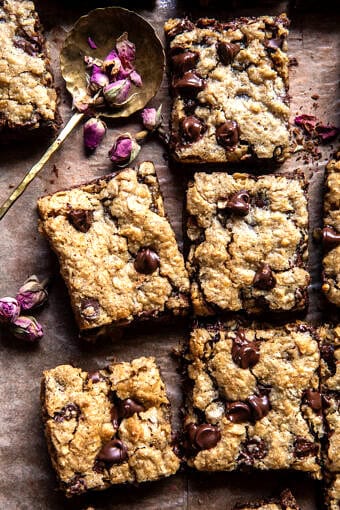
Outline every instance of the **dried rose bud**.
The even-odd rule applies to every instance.
[[[142,79],[138,72],[135,70],[133,70],[129,76],[130,79],[133,84],[138,87],[141,87],[143,83],[142,84]]]
[[[113,146],[109,152],[109,156],[112,162],[121,167],[125,166],[131,163],[137,156],[141,148],[135,140],[133,140],[130,134],[126,133],[118,137],[115,141]]]
[[[111,107],[120,106],[127,99],[131,86],[131,82],[127,79],[123,80],[119,80],[106,86],[103,90],[104,97],[107,102]]]
[[[121,69],[122,65],[121,61],[116,51],[113,49],[105,58],[103,62],[103,70],[107,72],[111,77],[115,77]]]
[[[42,327],[37,321],[34,317],[28,316],[19,316],[11,325],[11,331],[15,337],[29,342],[33,342],[40,339],[43,335]]]
[[[0,299],[0,323],[12,322],[19,316],[20,312],[20,305],[17,300],[11,297],[4,297]]]
[[[101,68],[96,65],[93,65],[92,70],[92,72],[90,80],[90,85],[92,90],[96,91],[108,85],[109,83],[109,78],[105,72],[103,72]]]
[[[157,110],[154,108],[146,108],[141,112],[142,117],[143,125],[148,131],[152,131],[158,128],[161,122],[161,118],[162,106],[161,104],[160,106]]]
[[[135,58],[136,51],[135,44],[128,40],[128,33],[124,32],[116,41],[116,47],[118,55],[124,67],[128,66],[134,62]]]
[[[84,144],[87,149],[94,150],[99,146],[103,139],[105,135],[106,131],[106,126],[104,122],[97,118],[93,117],[88,120],[84,125],[83,131],[84,139]]]
[[[16,298],[21,307],[22,310],[30,310],[38,307],[42,305],[46,302],[48,297],[48,293],[46,287],[47,281],[40,282],[36,275],[32,275],[27,279],[19,290],[18,295],[17,293]]]

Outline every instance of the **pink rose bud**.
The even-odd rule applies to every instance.
[[[137,87],[141,87],[142,85],[142,79],[138,72],[134,70],[133,70],[130,75],[129,77],[133,84],[137,86]]]
[[[161,104],[160,106],[157,110],[154,108],[146,108],[141,112],[142,117],[143,125],[148,131],[152,131],[158,128],[161,122],[161,118],[162,106]]]
[[[29,310],[38,307],[42,305],[46,302],[48,297],[48,293],[46,287],[46,282],[40,282],[36,275],[32,275],[26,280],[21,288],[20,288],[16,298],[21,307],[22,310]]]
[[[104,97],[108,104],[113,107],[121,105],[127,98],[130,90],[131,85],[129,79],[119,80],[106,86],[103,90]]]
[[[124,67],[133,63],[135,59],[136,49],[134,44],[128,40],[128,33],[124,32],[116,41],[116,47],[118,55]]]
[[[11,297],[4,297],[0,299],[0,323],[7,323],[12,322],[19,316],[20,312],[20,305],[17,300]]]
[[[103,139],[106,133],[106,126],[104,122],[97,118],[93,117],[88,120],[84,125],[83,130],[84,140],[84,144],[87,149],[94,150],[99,146]]]
[[[42,327],[34,317],[28,316],[19,316],[11,325],[11,331],[16,338],[21,339],[28,342],[34,342],[40,339],[43,335],[43,331]]]
[[[121,61],[116,51],[113,49],[105,58],[103,64],[103,68],[110,76],[115,77],[120,70],[122,66],[122,65]]]
[[[92,72],[90,80],[91,89],[95,90],[96,91],[104,87],[109,84],[109,77],[105,74],[107,73],[103,72],[101,68],[96,65],[93,65],[92,70]]]
[[[137,156],[141,148],[135,140],[133,140],[130,134],[126,133],[118,137],[115,141],[113,146],[109,152],[109,156],[112,162],[121,167],[125,166],[131,163]]]

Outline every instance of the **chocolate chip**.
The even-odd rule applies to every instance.
[[[90,371],[92,372],[88,372],[88,380],[90,380],[94,383],[97,383],[103,380],[103,379],[99,371]]]
[[[87,490],[86,480],[78,475],[75,475],[69,483],[68,486],[68,493],[72,495],[79,495],[83,493]]]
[[[97,319],[99,315],[99,309],[100,311],[99,303],[96,299],[92,298],[86,298],[81,301],[81,314],[86,320],[91,321]]]
[[[244,216],[248,214],[249,210],[249,206],[250,198],[249,193],[245,190],[240,190],[230,196],[226,204],[226,208],[234,213]]]
[[[160,264],[160,260],[158,255],[155,251],[150,248],[141,248],[137,254],[134,262],[134,266],[137,272],[144,274],[152,274],[158,268]]]
[[[212,448],[219,442],[221,438],[221,434],[219,430],[216,426],[206,423],[204,423],[198,426],[194,424],[189,424],[187,428],[187,433],[192,445],[197,447],[201,450],[204,450]]]
[[[334,375],[336,371],[336,363],[334,353],[334,347],[330,344],[324,344],[320,346],[320,353],[321,357],[326,363],[332,375]]]
[[[275,287],[276,284],[276,280],[269,265],[270,264],[263,263],[260,267],[256,272],[253,281],[253,286],[261,290],[269,290]]]
[[[305,457],[311,455],[315,456],[318,452],[318,445],[298,435],[294,443],[294,455],[299,458]]]
[[[190,31],[194,29],[195,27],[193,23],[187,19],[182,19],[170,30],[166,33],[169,38],[173,38],[177,35],[184,32],[185,31]]]
[[[238,330],[242,332],[240,335],[237,331],[237,336],[233,339],[232,352],[232,358],[235,364],[236,364],[241,368],[246,369],[252,367],[258,363],[260,356],[259,348],[255,342],[251,342],[246,339],[242,330]]]
[[[268,39],[264,41],[264,46],[269,50],[276,51],[277,49],[281,49],[283,44],[284,39],[280,37],[278,38],[274,38]]]
[[[58,423],[60,423],[64,421],[69,421],[72,419],[77,419],[80,414],[80,410],[79,406],[73,403],[70,403],[63,407],[60,411],[55,413],[53,419]]]
[[[72,209],[68,212],[67,217],[68,219],[75,229],[85,234],[90,228],[93,222],[93,210]]]
[[[322,408],[322,397],[320,392],[311,389],[307,389],[304,394],[304,399],[309,406],[315,411],[320,411]]]
[[[221,61],[224,65],[228,65],[231,64],[237,54],[240,50],[240,46],[239,44],[235,44],[228,42],[222,42],[222,41],[218,43],[217,50],[218,55]]]
[[[133,414],[142,412],[145,410],[143,406],[134,400],[130,398],[121,401],[118,406],[120,418],[128,418],[132,416]]]
[[[125,461],[128,457],[127,448],[125,444],[121,440],[117,439],[113,439],[104,445],[101,449],[97,456],[98,460],[102,461],[109,464],[119,464]]]
[[[332,249],[335,247],[340,245],[340,233],[337,233],[333,228],[329,227],[325,227],[322,231],[322,238],[323,246],[327,249]]]
[[[251,420],[251,410],[249,405],[245,402],[237,401],[238,402],[228,403],[226,407],[227,418],[234,423],[242,423]]]
[[[257,395],[251,395],[247,400],[251,408],[253,417],[256,421],[260,420],[268,414],[270,410],[270,404],[269,399],[267,395],[255,396]]]
[[[205,84],[204,80],[193,71],[188,71],[183,74],[182,78],[173,79],[173,88],[177,93],[181,92],[184,96],[195,96],[199,91],[203,90]]]
[[[199,58],[199,54],[197,52],[185,51],[185,52],[174,55],[171,59],[172,60],[172,64],[176,72],[181,74],[186,72],[194,68],[197,63]]]
[[[218,143],[225,148],[230,150],[234,148],[237,144],[239,140],[239,131],[237,122],[233,120],[227,120],[226,122],[216,128],[216,132],[215,136]]]
[[[251,466],[254,462],[254,460],[259,460],[263,458],[267,455],[268,451],[268,447],[264,440],[257,438],[252,438],[244,444],[238,460],[240,464],[243,464]]]
[[[181,131],[184,139],[190,142],[194,142],[200,139],[204,130],[204,126],[202,122],[198,118],[194,116],[189,116],[182,119],[181,124]]]
[[[120,415],[118,407],[115,405],[113,405],[110,412],[111,418],[111,422],[114,428],[118,430],[119,426]]]

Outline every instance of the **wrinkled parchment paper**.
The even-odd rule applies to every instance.
[[[144,510],[169,509],[231,509],[234,503],[277,493],[286,486],[291,487],[303,509],[314,510],[320,507],[320,485],[301,473],[278,472],[245,474],[227,473],[181,473],[171,478],[138,487],[120,487],[68,501],[56,490],[57,482],[48,457],[40,419],[39,387],[42,370],[64,363],[72,363],[85,369],[94,369],[104,366],[109,359],[126,360],[143,355],[156,355],[166,381],[173,406],[174,429],[179,428],[178,409],[181,400],[176,362],[170,355],[172,349],[188,337],[188,321],[160,326],[131,327],[119,338],[93,345],[85,344],[79,340],[65,287],[58,273],[58,264],[47,243],[37,232],[36,200],[41,194],[58,190],[110,172],[111,166],[107,154],[115,134],[129,130],[134,133],[140,129],[139,118],[137,114],[125,121],[112,123],[102,146],[89,158],[83,151],[81,126],[77,129],[0,223],[0,295],[13,295],[28,275],[35,273],[42,277],[50,276],[52,280],[49,302],[37,315],[44,327],[45,335],[38,346],[31,348],[2,334],[0,341],[1,382],[0,387],[0,509],[13,510],[112,509],[123,510],[140,508]],[[336,116],[339,103],[339,35],[340,13],[335,10],[335,2],[313,2],[301,0],[292,3],[267,0],[263,2],[226,2],[227,8],[192,8],[198,2],[175,2],[171,0],[159,0],[155,2],[138,2],[147,6],[142,10],[126,0],[120,4],[135,9],[150,21],[163,39],[163,20],[175,15],[230,17],[242,15],[277,14],[286,10],[292,21],[289,43],[289,55],[297,58],[299,64],[290,69],[290,86],[292,119],[299,112],[314,114],[322,121],[340,124]],[[99,1],[78,2],[74,1],[41,0],[37,5],[47,31],[56,81],[61,93],[61,112],[65,124],[71,114],[71,100],[65,90],[58,66],[58,52],[66,33],[78,17],[92,8],[106,5]],[[178,239],[182,243],[182,208],[187,172],[182,169],[169,169],[162,146],[154,140],[144,145],[138,160],[150,159],[155,162],[165,200],[165,205]],[[0,146],[0,199],[1,203],[47,147],[47,142]],[[310,211],[311,229],[320,225],[322,181],[325,163],[333,150],[328,144],[322,151],[322,158],[316,163],[305,164],[294,157],[279,170],[288,171],[300,166],[306,171],[310,181]],[[310,265],[312,281],[308,319],[314,321],[327,320],[330,308],[319,298],[320,249],[310,242]],[[166,120],[170,111],[166,75],[160,90],[152,105],[163,103]],[[320,96],[316,102],[310,97],[315,94]]]

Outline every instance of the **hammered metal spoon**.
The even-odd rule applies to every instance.
[[[95,58],[103,58],[112,50],[115,40],[124,32],[129,33],[129,38],[136,46],[136,68],[143,78],[143,85],[133,96],[129,102],[120,109],[102,108],[95,113],[97,117],[114,118],[127,117],[144,107],[156,94],[161,84],[165,66],[165,56],[162,44],[151,25],[143,18],[134,12],[120,7],[97,8],[79,19],[65,39],[61,52],[60,61],[62,75],[66,83],[66,87],[72,96],[74,106],[80,101],[84,102],[88,96],[86,76],[86,66],[84,60],[84,55],[90,55]],[[0,208],[0,221],[10,208],[26,189],[29,184],[37,175],[85,115],[82,111],[76,111],[59,134],[57,138],[46,151],[41,158],[28,172],[23,179]],[[87,43],[90,36],[96,43],[98,49],[91,49]]]

